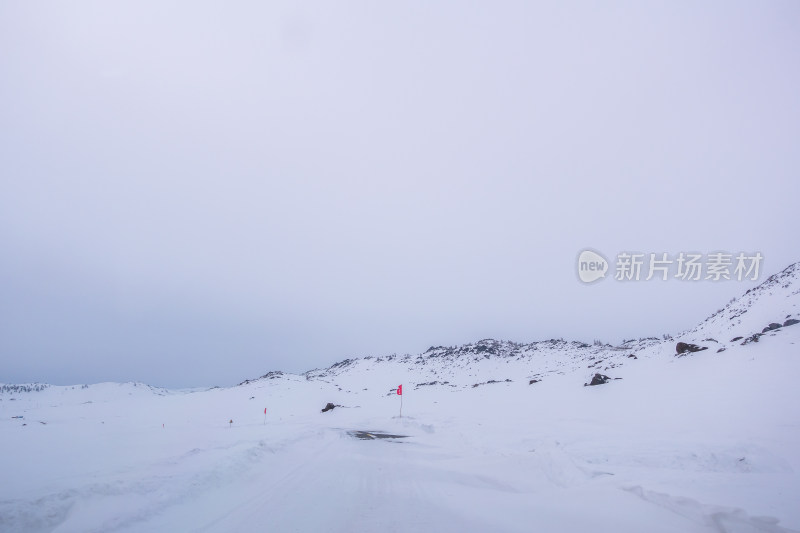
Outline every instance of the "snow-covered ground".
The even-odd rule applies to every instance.
[[[357,531],[760,532],[800,531],[800,324],[783,327],[741,344],[770,323],[799,317],[800,267],[793,265],[686,333],[671,340],[641,339],[617,347],[551,340],[525,345],[487,340],[459,347],[436,347],[421,355],[358,359],[300,375],[274,373],[235,387],[198,391],[171,391],[130,383],[109,383],[28,391],[6,385],[0,395],[0,531]],[[356,438],[351,431],[385,432],[406,437],[368,440]],[[678,340],[709,348],[679,357],[674,353]],[[616,379],[600,386],[584,386],[597,372]],[[403,383],[403,416],[399,418],[400,398],[393,390]],[[330,401],[340,406],[326,413],[319,412]]]

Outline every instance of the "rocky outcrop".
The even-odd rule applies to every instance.
[[[676,345],[676,353],[679,355],[683,355],[688,353],[692,353],[708,349],[704,347],[689,343],[679,342]]]
[[[607,376],[603,375],[597,372],[593,377],[590,383],[586,384],[585,382],[584,386],[594,386],[602,384],[605,384],[612,379]]]

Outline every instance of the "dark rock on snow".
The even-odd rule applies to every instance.
[[[585,386],[593,386],[607,383],[611,378],[602,374],[596,373],[593,377],[590,383],[583,385]]]
[[[333,410],[336,406],[332,403],[327,403],[325,407],[325,408],[322,409],[321,412],[326,412],[330,410]]]
[[[741,344],[742,345],[746,345],[752,342],[758,342],[760,337],[762,336],[762,333],[756,333],[744,340]]]
[[[676,353],[679,354],[692,353],[708,349],[707,347],[703,347],[693,344],[681,342],[678,342],[676,346]]]
[[[784,328],[785,327],[793,325],[800,323],[800,320],[796,319],[787,319],[783,324]]]

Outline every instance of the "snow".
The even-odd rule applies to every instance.
[[[524,345],[485,340],[458,348],[439,348],[418,356],[360,359],[303,375],[273,374],[235,387],[196,391],[170,391],[132,383],[47,388],[30,392],[5,387],[0,394],[0,531],[346,531],[773,532],[800,531],[800,400],[796,380],[800,373],[800,325],[780,328],[745,346],[729,339],[758,332],[769,322],[797,315],[797,268],[764,287],[758,287],[688,333],[671,340],[642,340],[615,347],[556,341]],[[710,347],[706,350],[676,358],[674,344],[680,339]],[[384,431],[404,438],[359,440],[349,431]],[[596,371],[614,378],[606,385],[583,387]],[[403,418],[398,417],[400,399],[392,390],[403,383]],[[320,413],[328,401],[342,407]]]

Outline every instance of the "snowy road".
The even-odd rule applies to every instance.
[[[547,439],[525,442],[517,452],[507,450],[499,456],[482,449],[442,447],[426,433],[405,442],[367,441],[350,438],[348,434],[331,428],[278,448],[265,446],[237,451],[238,460],[250,463],[246,471],[222,481],[219,486],[207,486],[204,492],[143,521],[128,524],[119,531],[148,529],[163,530],[187,529],[207,532],[267,530],[308,532],[317,531],[358,532],[383,531],[596,531],[641,531],[643,522],[651,532],[699,532],[716,531],[739,532],[786,532],[769,519],[756,518],[739,509],[707,505],[687,497],[671,495],[637,485],[620,484],[614,474],[581,465],[557,443]]]

